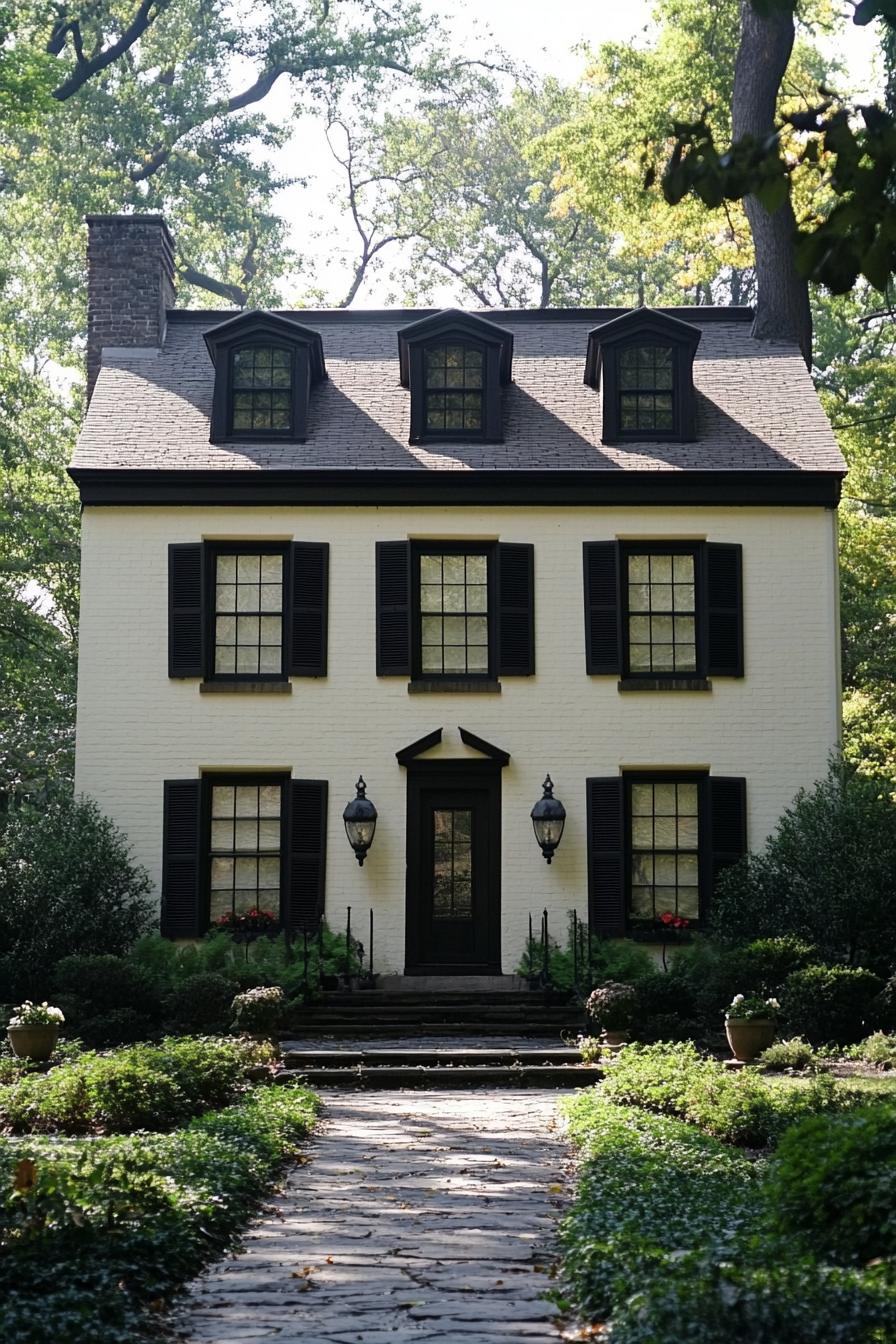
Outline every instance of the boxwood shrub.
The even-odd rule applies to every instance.
[[[807,1248],[816,1248],[840,1264],[849,1265],[896,1255],[896,1105],[880,1103],[831,1118],[812,1117],[793,1127],[783,1137],[770,1169],[767,1194],[773,1224],[785,1235],[801,1237]]]
[[[316,1110],[315,1097],[304,1089],[261,1087],[237,1105],[199,1117],[171,1134],[139,1134],[93,1139],[0,1139],[0,1336],[5,1344],[44,1344],[50,1340],[132,1344],[151,1320],[155,1327],[166,1296],[224,1250],[309,1128]]]
[[[789,1030],[796,1035],[803,1035],[813,1044],[836,1043],[845,1045],[859,1040],[875,1027],[876,1000],[883,987],[883,981],[873,973],[858,967],[815,965],[793,972],[785,981],[781,995],[781,1010]]]

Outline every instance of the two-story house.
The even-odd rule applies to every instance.
[[[559,934],[571,908],[611,937],[650,927],[664,911],[704,920],[718,869],[767,835],[798,789],[822,775],[839,734],[836,511],[844,465],[797,347],[756,341],[748,308],[508,311],[178,311],[174,306],[172,239],[159,216],[89,219],[89,407],[71,470],[84,506],[77,782],[126,833],[158,889],[163,933],[195,937],[228,911],[271,907],[288,927],[343,926],[348,905],[363,933],[374,910],[377,970],[414,974],[511,972],[543,907]],[[529,819],[548,773],[567,814],[562,840],[547,865]],[[342,822],[360,775],[379,814],[373,844],[359,866]]]

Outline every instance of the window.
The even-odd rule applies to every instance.
[[[693,375],[695,355],[702,335],[700,326],[663,311],[638,308],[604,322],[589,333],[584,382],[602,393],[602,440],[607,443],[650,439],[683,442],[693,440],[697,434],[697,405]]]
[[[281,678],[285,675],[283,651],[284,616],[284,553],[282,549],[275,551],[252,551],[222,547],[211,552],[213,571],[213,671],[215,677],[258,680]]]
[[[304,442],[307,432],[312,388],[327,378],[321,334],[281,314],[252,310],[229,318],[203,333],[215,371],[214,392],[211,409],[210,438],[211,443],[253,440]]]
[[[625,557],[625,594],[628,612],[626,653],[629,673],[634,674],[696,674],[698,669],[696,617],[696,556],[694,551],[671,552],[648,549],[628,550]]]
[[[487,552],[441,549],[418,551],[416,575],[419,596],[418,607],[419,641],[417,668],[421,677],[487,677],[490,671],[489,592],[489,558]]]
[[[425,399],[425,429],[427,434],[464,435],[480,435],[483,427],[484,355],[482,350],[470,345],[446,343],[426,348],[425,355],[424,391]]]
[[[255,907],[280,915],[283,781],[260,778],[209,782],[209,921],[213,924],[226,914],[241,914]]]
[[[290,430],[292,422],[293,374],[293,354],[288,348],[267,345],[247,345],[234,348],[231,357],[231,390],[232,406],[230,420],[230,431],[235,434],[284,433]]]
[[[642,431],[649,433],[671,433],[674,427],[674,368],[672,347],[663,345],[645,344],[629,346],[620,350],[618,364],[619,428],[623,434],[635,434]]]
[[[680,778],[655,778],[627,780],[629,829],[628,845],[629,917],[634,924],[651,925],[667,912],[694,922],[700,914],[699,852],[700,846],[699,804],[701,787],[700,777]]]
[[[465,809],[434,809],[433,814],[434,835],[433,916],[434,920],[472,920],[472,811]]]
[[[503,435],[502,388],[512,381],[513,335],[480,316],[447,309],[418,320],[398,331],[400,382],[410,391],[409,442],[456,441],[501,442]]]

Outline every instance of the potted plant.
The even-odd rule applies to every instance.
[[[57,1044],[60,1026],[64,1021],[63,1012],[57,1007],[49,1005],[46,1001],[38,1005],[26,1000],[20,1007],[16,1008],[8,1024],[7,1035],[12,1051],[19,1058],[43,1061],[49,1060]]]
[[[232,1004],[234,1019],[232,1029],[262,1042],[270,1042],[278,1058],[281,1052],[278,1032],[286,1002],[284,991],[280,986],[260,986],[236,995]]]
[[[751,995],[736,994],[725,1013],[725,1025],[727,1038],[734,1057],[739,1062],[748,1064],[772,1044],[776,1033],[779,1004],[777,999]]]
[[[623,1045],[628,1038],[628,1030],[635,1011],[637,997],[635,989],[629,985],[608,981],[594,989],[585,1003],[585,1010],[593,1025],[602,1031],[603,1039],[607,1045],[616,1046]]]

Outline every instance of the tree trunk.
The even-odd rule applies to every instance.
[[[790,199],[770,214],[755,196],[746,196],[743,202],[754,242],[757,296],[753,335],[762,340],[796,340],[807,364],[811,368],[812,325],[807,281],[796,270],[793,245],[796,223]],[[792,8],[774,6],[766,16],[758,14],[751,0],[741,0],[741,38],[735,65],[732,110],[732,135],[735,142],[746,136],[759,141],[771,134],[775,125],[777,97],[794,43],[794,17]]]

